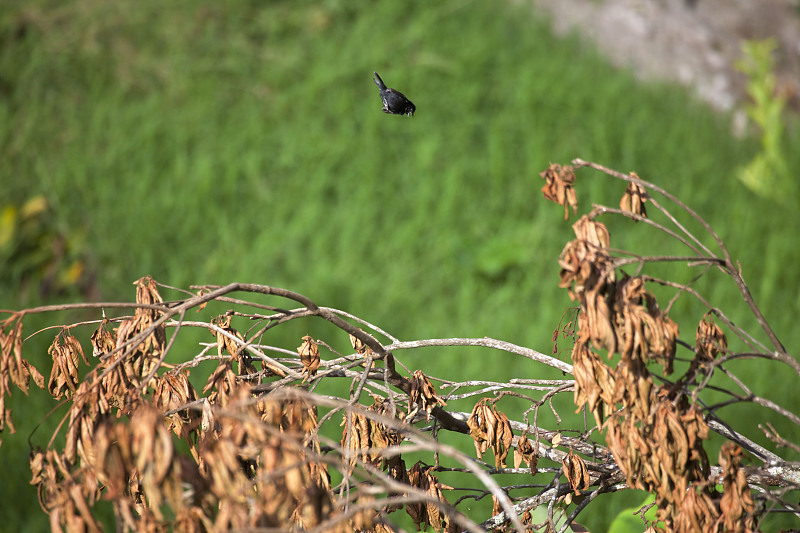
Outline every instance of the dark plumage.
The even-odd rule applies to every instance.
[[[374,71],[374,81],[379,88],[380,92],[380,97],[383,104],[383,112],[390,114],[397,114],[413,116],[416,108],[414,104],[400,92],[392,88],[388,88],[378,74]]]

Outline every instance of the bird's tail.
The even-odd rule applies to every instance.
[[[381,91],[385,91],[387,88],[383,81],[377,73],[378,72],[373,72],[374,76],[374,81]]]

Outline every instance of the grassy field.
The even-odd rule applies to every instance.
[[[713,114],[674,87],[638,85],[631,74],[614,70],[577,39],[555,40],[530,8],[468,1],[424,2],[269,2],[143,1],[135,4],[88,0],[0,6],[0,203],[17,205],[42,194],[51,207],[47,228],[67,237],[68,248],[94,272],[95,297],[110,300],[133,297],[131,282],[146,274],[173,286],[241,281],[283,286],[376,323],[402,339],[488,335],[549,352],[552,332],[570,302],[558,285],[557,253],[573,235],[560,207],[541,199],[539,172],[549,164],[578,157],[637,174],[673,192],[711,222],[739,260],[756,299],[790,351],[800,339],[794,320],[800,307],[798,293],[797,198],[777,204],[753,195],[734,177],[759,149],[755,139],[731,139],[728,117]],[[15,437],[4,436],[2,462],[15,469],[0,489],[0,515],[14,518],[21,531],[40,531],[44,523],[19,454],[27,455],[26,431]],[[411,353],[405,363],[448,378],[453,371],[501,379],[520,376],[532,369],[489,365],[468,351],[440,352],[435,360]],[[371,71],[412,98],[418,109],[414,118],[383,115]],[[594,202],[617,203],[624,186],[587,171],[578,179],[582,210]],[[701,286],[710,300],[757,334],[733,285],[716,279]],[[29,305],[41,299],[30,289],[20,298],[21,266],[6,262],[0,308]],[[612,244],[619,248],[661,245],[642,228],[611,224]],[[771,366],[753,388],[790,408],[794,386],[770,383]],[[692,343],[699,307],[687,303],[674,309],[684,337]],[[15,415],[32,419],[40,414],[17,395]],[[609,517],[599,511],[584,521],[602,531]],[[30,508],[8,504],[22,493],[30,496]],[[46,367],[46,353],[28,356],[39,368]],[[800,154],[794,153],[789,168],[800,171]],[[82,295],[68,292],[61,297],[74,301]]]

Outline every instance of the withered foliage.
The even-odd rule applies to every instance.
[[[238,363],[238,375],[248,375],[256,373],[256,369],[252,362],[252,359],[245,348],[246,343],[241,333],[231,326],[233,315],[227,312],[225,315],[213,318],[211,322],[215,327],[209,331],[216,337],[218,357],[222,357],[223,353],[226,352],[230,355],[232,360]]]
[[[709,430],[699,410],[690,405],[686,397],[664,388],[658,388],[646,418],[640,418],[639,412],[612,416],[607,423],[606,441],[618,464],[626,475],[630,486],[655,493],[659,519],[667,521],[676,514],[699,513],[712,513],[712,509],[704,509],[700,502],[705,500],[691,501],[683,498],[692,485],[707,483],[709,476],[709,465],[703,445]]]
[[[575,379],[574,402],[580,411],[585,405],[594,416],[598,427],[602,426],[607,409],[615,404],[616,390],[616,384],[613,370],[606,365],[599,356],[591,350],[585,342],[576,342],[572,350],[573,372]],[[645,386],[650,382],[644,381]],[[649,399],[649,392],[644,390],[647,394]]]
[[[113,334],[108,329],[110,321],[104,317],[98,329],[92,334],[90,339],[92,347],[92,353],[93,357],[100,357],[111,352],[115,347],[115,339]]]
[[[541,188],[545,198],[565,207],[565,220],[569,219],[569,207],[573,207],[573,212],[577,212],[577,199],[574,187],[575,179],[575,173],[571,166],[562,166],[558,164],[551,164],[546,170],[541,172],[540,175],[547,183]]]
[[[615,274],[614,266],[608,251],[609,243],[608,232],[604,225],[584,216],[572,226],[577,238],[566,245],[559,258],[560,272],[559,287],[568,288],[570,298],[581,302],[580,335],[590,340],[598,349],[606,348],[610,353],[616,351],[618,342],[613,322],[613,298]]]
[[[489,402],[488,398],[482,398],[475,406],[467,422],[473,439],[477,456],[479,460],[487,449],[491,448],[494,454],[496,468],[505,468],[505,460],[511,448],[513,434],[508,416],[497,410],[494,404]]]
[[[344,428],[341,443],[343,450],[349,450],[351,454],[350,465],[351,470],[358,464],[362,463],[369,464],[377,468],[386,468],[386,464],[393,463],[400,456],[390,455],[386,457],[381,453],[386,447],[399,445],[403,440],[402,432],[368,416],[368,413],[352,413],[344,414],[342,424]],[[400,410],[393,416],[386,400],[379,396],[373,394],[373,403],[367,410],[390,417],[396,416],[396,421],[401,422],[405,419],[405,415]]]
[[[421,370],[416,370],[411,379],[411,389],[409,393],[409,403],[411,411],[407,416],[412,419],[414,415],[421,410],[426,413],[426,420],[430,420],[431,411],[437,406],[445,406],[447,403],[438,396],[435,389],[428,379]]]
[[[629,212],[647,219],[645,204],[649,197],[644,187],[635,182],[629,182],[624,194],[620,201],[620,209],[625,212]],[[630,172],[631,177],[638,179],[636,173]]]
[[[38,487],[40,505],[49,514],[53,531],[102,531],[92,509],[97,500],[111,500],[120,530],[145,531],[218,531],[292,527],[301,530],[320,528],[326,531],[393,532],[385,516],[404,507],[403,503],[382,504],[366,486],[352,493],[357,499],[341,495],[331,484],[329,462],[320,444],[317,405],[300,388],[280,387],[271,393],[256,392],[249,383],[256,372],[249,353],[250,343],[232,325],[232,312],[210,320],[217,347],[216,363],[199,395],[192,384],[190,367],[173,368],[163,362],[165,339],[160,296],[154,281],[148,278],[137,281],[137,302],[146,305],[111,331],[114,321],[104,318],[88,340],[98,361],[94,369],[80,369],[90,365],[77,338],[65,327],[57,334],[49,351],[54,361],[47,390],[54,396],[72,399],[64,424],[66,439],[63,449],[36,450],[31,454],[32,483]],[[344,473],[368,467],[383,471],[396,485],[388,493],[408,502],[407,511],[418,525],[432,526],[438,531],[453,531],[452,521],[436,502],[449,506],[441,491],[449,487],[437,481],[430,469],[407,469],[400,452],[382,453],[403,443],[405,414],[394,402],[375,394],[371,407],[347,410],[341,448],[347,467],[337,463]],[[409,382],[409,407],[429,414],[435,405],[445,405],[425,376],[418,371]],[[297,350],[302,376],[299,386],[313,380],[321,363],[317,344],[307,335]],[[21,321],[17,315],[3,329],[4,370],[21,354]],[[31,365],[22,364],[29,374],[18,374],[18,384],[25,388],[31,374],[44,389],[44,379]],[[265,366],[267,378],[282,377]],[[150,372],[160,364],[163,372]],[[177,447],[175,437],[185,442]]]
[[[506,383],[487,382],[484,377],[458,383],[464,365],[445,380],[407,369],[391,350],[444,343],[444,339],[403,343],[372,326],[372,335],[346,321],[355,317],[316,305],[303,295],[273,287],[247,284],[194,288],[186,299],[165,303],[153,278],[137,280],[134,312],[40,331],[54,335],[47,355],[24,353],[23,318],[33,310],[12,313],[0,323],[0,430],[15,431],[6,401],[13,385],[27,394],[31,380],[64,405],[53,414],[61,419],[54,433],[30,451],[31,480],[53,531],[95,532],[104,530],[94,511],[98,501],[111,502],[118,531],[164,532],[271,531],[393,532],[403,509],[419,530],[559,531],[601,492],[632,488],[649,491],[655,498],[656,520],[642,527],[653,532],[755,532],[772,506],[800,513],[792,499],[800,473],[791,463],[733,431],[719,431],[719,405],[709,407],[703,392],[718,369],[731,376],[728,360],[754,356],[780,361],[800,371],[763,320],[728,253],[713,257],[694,235],[678,241],[702,248],[704,256],[689,260],[731,276],[771,342],[769,350],[731,322],[719,309],[710,309],[697,323],[694,344],[679,340],[678,323],[666,314],[677,298],[698,293],[694,287],[648,276],[647,263],[660,260],[613,249],[608,227],[597,219],[606,213],[646,219],[645,202],[659,213],[665,209],[647,193],[659,188],[628,181],[629,177],[577,159],[573,166],[552,165],[542,173],[545,197],[577,212],[575,169],[589,165],[628,183],[618,210],[598,206],[572,224],[575,236],[559,254],[559,284],[581,308],[561,335],[573,339],[572,366],[544,354],[491,339],[447,339],[454,345],[488,346],[526,357]],[[184,321],[185,312],[235,291],[289,299],[301,309],[224,298],[238,307],[200,323]],[[586,417],[569,428],[550,403],[559,428],[542,428],[539,407],[571,389],[576,409],[590,412],[597,428],[587,427]],[[335,327],[332,338],[291,335],[288,345],[273,346],[271,329],[289,320],[319,317]],[[211,331],[216,342],[203,342],[192,357],[166,330],[178,332],[194,327]],[[793,421],[797,415],[753,394],[744,386],[722,406],[744,400],[769,407]],[[479,524],[464,515],[470,501],[492,498],[492,515]],[[712,430],[727,439],[713,465],[705,450]],[[574,380],[540,380],[539,363],[573,375]],[[677,288],[677,295],[663,308],[657,300],[658,286]],[[467,457],[444,439],[452,435],[461,447],[471,437],[476,454]],[[517,482],[500,485],[493,476],[502,468],[505,475],[524,475]],[[796,446],[773,430],[766,434],[779,446]],[[48,360],[48,382],[30,361]],[[460,391],[442,399],[431,382]],[[523,413],[509,411],[507,397],[527,405]],[[737,353],[723,329],[745,344],[746,351]],[[349,394],[336,395],[338,380],[350,380]],[[485,489],[476,491],[462,476],[478,479]],[[514,468],[522,470],[510,474],[505,464],[512,449]],[[479,462],[491,448],[495,467]],[[320,359],[320,344],[334,356]],[[638,267],[632,276],[622,268],[633,263]],[[745,471],[742,461],[762,462]],[[378,336],[391,337],[393,344],[382,345]],[[687,231],[678,224],[672,235]],[[677,358],[679,348],[691,356]]]
[[[156,309],[145,307],[137,307],[132,319],[123,320],[116,329],[116,348],[123,351],[122,365],[126,380],[133,385],[138,387],[142,379],[150,375],[158,363],[166,342],[165,326],[159,322],[160,312]],[[136,281],[136,300],[138,304],[152,305],[164,302],[153,279],[147,277]]]
[[[161,362],[166,340],[165,325],[159,321],[160,313],[155,307],[164,302],[153,279],[147,277],[136,281],[136,303],[144,305],[135,309],[134,316],[121,319],[113,334],[108,331],[109,320],[104,317],[99,327],[91,336],[92,354],[100,360],[96,368],[97,374],[93,376],[93,386],[100,390],[94,392],[101,413],[109,413],[112,409],[123,410],[138,402],[143,391],[143,387],[156,385],[154,379]],[[149,382],[141,383],[149,378]]]
[[[645,281],[640,277],[630,277],[626,275],[616,282],[616,292],[614,300],[615,331],[622,344],[617,348],[625,361],[639,360],[646,363],[652,361],[662,365],[664,376],[671,374],[676,345],[675,341],[678,335],[678,325],[661,312],[652,293],[645,289]]]
[[[708,363],[716,359],[718,354],[727,352],[727,337],[718,325],[714,323],[711,313],[706,313],[701,320],[696,331],[696,346],[695,344],[696,361],[700,364]]]
[[[46,451],[36,450],[31,453],[30,466],[32,473],[31,483],[37,487],[39,502],[43,509],[48,512],[52,531],[84,531],[97,532],[103,530],[93,514],[91,508],[96,499],[96,482],[93,487],[91,482],[87,484],[75,479],[72,473],[72,465],[68,462],[54,448]]]
[[[303,342],[301,346],[297,348],[298,353],[300,356],[304,369],[305,376],[304,381],[315,375],[320,365],[320,357],[318,345],[310,336],[307,335],[303,337]]]
[[[232,359],[222,359],[220,363],[209,377],[202,391],[202,394],[208,394],[208,399],[209,403],[222,406],[226,406],[232,397],[236,395],[238,387],[236,374],[233,370]]]
[[[84,363],[88,365],[87,361],[80,343],[72,336],[63,330],[56,336],[48,351],[53,360],[53,364],[47,390],[54,398],[59,399],[64,395],[71,396],[79,382],[78,368],[79,358],[83,359]]]
[[[717,493],[710,478],[710,464],[703,446],[710,431],[700,406],[692,402],[681,381],[656,385],[647,364],[659,363],[664,377],[672,374],[679,330],[677,324],[661,311],[643,276],[630,276],[619,270],[610,249],[610,240],[607,227],[586,215],[573,226],[577,238],[567,245],[561,255],[561,287],[568,289],[570,297],[581,304],[579,327],[572,353],[576,407],[586,408],[593,414],[598,427],[606,430],[606,443],[631,487],[654,493],[659,525],[651,524],[651,531],[734,531],[753,531],[753,502],[744,475],[736,460],[727,461],[732,470],[727,479],[739,479],[738,484],[729,481],[722,494]],[[695,354],[685,379],[689,379],[696,368],[707,364],[728,350],[726,337],[707,313],[701,321],[696,334]],[[645,217],[644,202],[649,198],[643,187],[630,181],[620,204],[621,210]],[[564,471],[572,488],[578,487],[581,469],[574,466],[567,456],[564,460]],[[605,350],[609,359],[619,356],[615,366],[606,365],[597,351]],[[735,455],[726,447],[726,458]]]
[[[357,353],[363,355],[365,358],[372,357],[374,353],[373,350],[360,339],[352,334],[349,335],[351,345],[356,352]],[[375,367],[375,361],[372,361],[371,367]]]
[[[440,505],[433,502],[442,502],[449,505],[442,491],[447,490],[453,490],[453,488],[442,483],[432,474],[433,468],[424,466],[421,462],[417,462],[408,472],[408,484],[412,487],[416,488],[429,496],[431,501],[407,504],[407,511],[419,530],[421,525],[431,525],[435,531],[440,531],[448,533],[459,531],[449,515],[441,509]]]
[[[719,464],[722,469],[723,477],[723,492],[720,503],[721,515],[718,519],[718,528],[720,520],[722,523],[721,530],[742,533],[755,530],[755,505],[746,478],[744,470],[740,466],[743,453],[741,447],[729,441],[723,444],[719,454]]]
[[[6,408],[6,398],[12,394],[9,385],[9,380],[27,395],[31,377],[39,388],[44,388],[44,378],[41,373],[22,356],[23,336],[22,338],[23,313],[13,313],[10,317],[0,322],[0,434],[7,426],[12,434],[15,431],[11,415],[11,410]]]
[[[303,528],[314,527],[324,522],[334,510],[327,467],[313,460],[318,454],[318,443],[306,432],[316,426],[316,413],[312,407],[299,400],[275,401],[268,397],[260,402],[254,401],[249,386],[243,385],[229,402],[227,409],[220,412],[218,418],[236,417],[238,423],[220,423],[219,428],[208,432],[198,445],[200,456],[198,469],[203,478],[210,481],[210,490],[219,510],[214,521],[214,530],[243,529],[258,527],[276,527],[293,523]],[[302,442],[309,438],[306,446]]]
[[[567,480],[575,495],[580,494],[581,490],[588,488],[590,485],[590,479],[587,466],[581,457],[571,451],[562,459],[562,466],[563,472]]]
[[[153,389],[152,400],[153,406],[167,416],[167,427],[177,435],[189,439],[191,435],[197,428],[201,416],[197,410],[191,410],[181,409],[184,405],[196,402],[198,398],[187,374],[183,372],[168,372],[155,379],[155,385]]]
[[[533,445],[527,435],[528,434],[523,434],[519,439],[514,450],[514,468],[519,468],[523,461],[525,462],[531,470],[531,471],[534,476],[537,472],[537,468],[539,456],[539,441],[534,441]]]

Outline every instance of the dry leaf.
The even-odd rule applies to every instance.
[[[514,451],[514,468],[519,468],[520,464],[524,461],[531,470],[531,474],[535,475],[537,471],[539,444],[537,440],[533,446],[525,433],[518,440],[517,445]]]
[[[546,184],[541,188],[545,198],[565,207],[565,220],[569,219],[569,207],[573,207],[573,214],[577,209],[577,200],[574,188],[575,176],[572,166],[563,166],[556,164],[551,164],[546,170],[540,173],[541,177],[546,180]]]
[[[649,197],[644,187],[633,182],[628,182],[626,190],[620,201],[620,209],[625,212],[633,213],[647,219],[646,209],[644,205]],[[631,177],[638,178],[637,173],[630,172]]]
[[[582,458],[570,451],[564,458],[562,462],[563,471],[575,495],[580,494],[580,491],[589,487],[591,482],[586,465]]]
[[[153,405],[163,413],[179,408],[197,400],[197,394],[188,379],[188,375],[182,372],[168,372],[159,378],[154,379],[156,383],[152,396]],[[168,416],[168,428],[178,435],[188,438],[189,434],[197,428],[200,414],[192,409],[183,409]]]
[[[482,398],[475,406],[467,422],[476,450],[476,455],[480,459],[486,450],[491,447],[495,457],[495,468],[505,468],[505,460],[510,449],[513,437],[509,419],[492,404],[490,406],[488,398]]]
[[[92,350],[92,354],[95,358],[109,353],[114,349],[115,345],[114,338],[111,332],[106,328],[110,321],[104,317],[101,323],[97,330],[94,331],[91,337]]]
[[[420,526],[431,525],[435,531],[451,531],[454,526],[449,516],[441,511],[438,506],[432,503],[408,502],[405,509],[420,531]],[[443,484],[432,474],[433,467],[424,468],[422,463],[418,461],[408,472],[408,484],[425,492],[431,497],[449,505],[449,503],[441,490],[453,490],[453,488]]]
[[[301,361],[304,366],[304,372],[305,376],[303,382],[315,375],[320,365],[320,358],[318,345],[311,336],[306,335],[302,338],[303,342],[301,346],[297,348]]]
[[[351,334],[349,336],[351,344],[354,350],[358,353],[363,355],[369,350],[371,350],[362,340],[358,338]]]
[[[605,249],[609,248],[610,244],[610,236],[608,230],[604,224],[596,221],[584,214],[578,221],[573,224],[573,229],[577,238],[588,243],[594,247]]]
[[[53,365],[47,389],[54,398],[61,398],[65,393],[69,396],[73,393],[79,382],[78,370],[79,356],[88,364],[81,346],[75,337],[68,334],[68,330],[63,329],[55,338],[47,352],[53,357]]]
[[[438,405],[444,406],[447,403],[437,395],[435,389],[427,377],[423,374],[421,370],[416,370],[413,375],[411,381],[411,390],[409,394],[409,410],[408,417],[411,418],[420,410],[426,411],[426,420],[430,420],[430,414],[434,407]]]
[[[701,363],[706,363],[714,360],[718,354],[727,352],[727,338],[718,325],[713,321],[713,317],[710,313],[706,313],[701,320],[696,331],[696,357]]]
[[[755,505],[752,497],[751,490],[747,483],[745,472],[740,466],[742,455],[742,448],[729,441],[724,443],[719,453],[719,463],[723,473],[723,493],[720,503],[720,508],[726,531],[751,531],[755,529],[754,517]]]
[[[351,344],[353,348],[356,352],[362,355],[366,358],[370,357],[374,353],[372,349],[360,339],[351,334],[349,336]],[[370,368],[373,368],[375,365],[375,361],[372,361]]]

